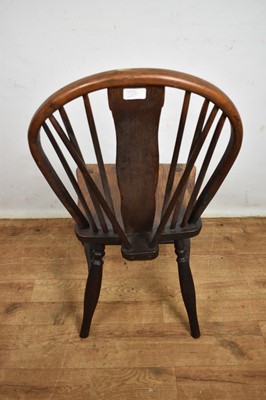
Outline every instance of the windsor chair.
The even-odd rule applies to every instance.
[[[200,334],[197,316],[195,290],[189,263],[190,239],[199,234],[202,225],[201,215],[216,193],[233,164],[240,149],[242,137],[242,123],[236,108],[227,96],[215,86],[203,80],[184,73],[159,69],[130,69],[104,72],[77,81],[56,92],[43,103],[34,115],[29,128],[29,144],[32,155],[41,171],[55,193],[74,219],[77,238],[83,243],[89,271],[85,290],[83,319],[80,334],[82,338],[88,337],[92,318],[99,298],[101,286],[103,261],[105,245],[121,245],[122,256],[128,260],[147,260],[157,257],[160,243],[173,243],[176,252],[181,292],[189,320],[192,337],[197,338]],[[109,163],[104,161],[103,148],[106,143],[108,148],[110,131],[105,131],[103,139],[99,139],[97,124],[105,119],[103,109],[109,114],[115,140],[115,162]],[[171,146],[167,125],[161,121],[166,95],[176,93],[183,98],[179,105],[175,97],[168,103],[173,105],[174,111],[170,115],[176,125]],[[164,139],[172,154],[167,162],[161,162],[159,146]],[[104,99],[96,119],[92,99],[98,91]],[[86,163],[85,154],[90,138],[95,157],[94,162]],[[71,112],[67,109],[75,102],[79,103]],[[216,149],[221,141],[223,148],[216,153]]]

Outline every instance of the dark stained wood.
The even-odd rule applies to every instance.
[[[72,184],[73,187],[82,206],[94,232],[95,232],[99,231],[96,225],[90,209],[78,184],[76,181],[74,174],[71,169],[64,155],[54,137],[51,131],[47,125],[48,124],[44,123],[43,126],[48,138],[50,141],[58,157],[62,164],[63,168],[64,168],[69,179]],[[80,149],[79,151],[79,152],[81,156]],[[63,116],[66,118],[66,115]]]
[[[130,234],[145,232],[149,232],[152,230],[155,212],[155,194],[157,186],[159,165],[158,132],[158,128],[161,110],[164,100],[164,87],[148,87],[146,90],[146,99],[132,100],[123,100],[123,89],[109,89],[108,94],[110,108],[112,112],[116,129],[117,145],[116,167],[117,171],[117,176],[121,197],[121,212],[126,232]]]
[[[180,285],[182,295],[187,312],[190,324],[191,332],[192,337],[196,338],[200,338],[200,332],[197,315],[196,304],[196,297],[194,284],[192,275],[189,263],[190,259],[190,239],[184,239],[175,241],[175,250],[177,257],[178,269]]]
[[[206,123],[201,132],[194,136],[193,143],[192,141],[191,151],[188,157],[187,164],[185,171],[182,178],[184,181],[184,185],[186,184],[186,180],[189,179],[189,175],[191,170],[196,162],[200,152],[202,148],[216,116],[218,109],[215,105]],[[171,227],[173,230],[177,223],[179,214],[180,206],[180,202],[178,198],[176,198],[176,205],[175,205],[171,223]],[[181,198],[183,195],[183,187],[181,183],[179,188],[176,189],[176,194],[181,193]]]
[[[195,203],[200,190],[208,168],[216,146],[226,119],[226,115],[222,114],[219,120],[215,130],[210,144],[207,151],[198,176],[195,185],[195,187],[191,196],[188,203],[185,215],[182,222],[182,226],[186,226],[189,220],[190,215],[192,211],[193,207]]]
[[[174,182],[174,178],[179,155],[186,122],[188,111],[191,94],[190,92],[185,92],[184,98],[181,115],[180,118],[178,130],[175,143],[173,154],[171,162],[171,166],[169,172],[167,183],[165,190],[165,194],[163,207],[162,212],[164,212],[169,202],[171,193],[173,186]]]
[[[201,133],[203,129],[204,124],[206,117],[209,105],[209,103],[210,103],[208,99],[205,99],[201,108],[197,124],[195,130],[192,143],[189,154],[188,158],[190,157],[198,138]]]
[[[156,209],[154,219],[154,224],[155,228],[159,224],[161,217],[163,206],[163,202],[165,190],[167,184],[167,180],[169,176],[170,167],[169,164],[159,164],[158,181],[156,189],[155,198]],[[119,223],[123,226],[123,222],[121,212],[121,200],[119,186],[117,181],[116,168],[115,164],[105,164],[107,178],[110,183],[112,192],[111,193],[114,204],[114,212]],[[182,200],[182,204],[180,210],[180,218],[182,219],[186,210],[186,206],[192,194],[195,182],[196,172],[196,168],[193,168],[186,186]],[[94,164],[87,164],[86,166],[88,171],[99,189],[103,194],[104,192],[101,181],[98,167]],[[89,194],[88,194],[83,176],[79,168],[77,171],[77,178],[79,183],[80,189],[84,195],[84,196],[89,207],[92,207],[92,203]],[[186,166],[185,164],[177,164],[174,171],[172,192],[169,193],[172,195],[174,188],[178,185]],[[111,225],[109,225],[107,229],[111,229]],[[97,218],[97,214],[93,217]]]
[[[79,153],[73,145],[68,139],[65,133],[59,123],[54,116],[55,115],[50,115],[49,119],[58,135],[65,145],[67,149],[79,166],[80,164],[81,170],[84,164],[83,160],[80,158]],[[108,231],[106,223],[100,204],[93,191],[93,188],[88,184],[86,179],[86,185],[88,190],[91,195],[92,200],[100,222],[101,227],[103,231],[103,232],[107,233]]]
[[[101,288],[102,278],[102,272],[104,252],[104,245],[95,245],[86,243],[84,244],[85,252],[87,258],[88,268],[89,269],[84,298],[84,316],[81,328],[80,335],[81,338],[85,338],[88,336],[93,315],[98,302],[99,297]]]
[[[99,169],[102,185],[104,190],[105,198],[112,212],[113,211],[114,213],[113,201],[111,196],[110,189],[108,181],[106,174],[105,167],[103,159],[100,145],[96,128],[90,103],[89,98],[88,96],[83,96],[84,104],[86,112],[89,127],[94,147],[96,157]]]
[[[58,91],[43,103],[34,116],[29,127],[29,144],[34,159],[53,190],[76,222],[75,230],[78,238],[85,245],[88,263],[91,259],[92,273],[87,285],[83,324],[81,336],[87,336],[92,317],[100,292],[100,270],[95,266],[102,263],[104,245],[120,245],[123,257],[128,260],[154,260],[159,255],[159,245],[163,243],[174,243],[179,261],[179,273],[183,297],[189,318],[192,336],[199,337],[199,332],[194,297],[194,286],[189,264],[189,256],[184,260],[182,243],[199,234],[201,227],[201,215],[219,188],[233,164],[240,149],[242,138],[242,128],[240,116],[231,100],[220,90],[210,83],[186,74],[162,69],[134,69],[111,71],[94,75],[75,82]],[[161,111],[163,107],[166,87],[170,87],[183,92],[184,98],[179,118],[177,133],[170,166],[160,165],[160,153],[158,142]],[[90,93],[104,89],[115,126],[116,142],[116,165],[107,165],[104,160],[90,99]],[[84,149],[80,148],[79,132],[74,132],[71,121],[64,106],[79,97],[83,98],[84,107],[81,111],[81,118],[86,118],[96,157],[97,166],[86,165]],[[42,147],[41,130],[46,133],[55,151],[78,198],[78,205],[56,170],[51,164]],[[192,128],[193,136],[185,158],[187,162],[181,165],[179,160],[181,144],[185,139],[186,123],[189,118],[191,98],[195,96],[202,99],[196,120]],[[203,186],[215,148],[224,131],[224,121],[228,121],[231,129],[227,145],[211,176]],[[139,99],[124,99],[124,89],[146,89],[146,97]],[[201,156],[207,139],[209,144],[197,177],[195,177],[195,164]],[[77,170],[77,178],[67,161],[66,153],[70,156]],[[88,258],[88,247],[102,250]],[[167,141],[167,132],[163,132],[162,138]],[[60,146],[56,141],[60,138]],[[59,111],[60,121],[57,116]]]
[[[76,150],[83,161],[84,161],[83,155],[82,154],[76,137],[70,121],[66,111],[64,107],[63,107],[59,109],[59,112],[65,127],[68,134],[68,136],[70,140],[73,144]]]

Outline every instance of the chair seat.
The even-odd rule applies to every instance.
[[[158,183],[156,193],[156,208],[153,229],[155,231],[161,219],[161,217],[166,185],[170,166],[169,164],[160,164],[159,167]],[[117,220],[124,230],[124,226],[121,213],[121,204],[120,193],[118,185],[115,164],[105,164],[106,173],[110,187],[114,208],[115,215]],[[196,168],[193,167],[185,189],[183,199],[178,218],[178,222],[182,220],[186,207],[194,187],[196,174]],[[79,186],[96,222],[97,226],[100,226],[97,214],[95,210],[81,171],[77,168],[77,178]],[[107,235],[99,231],[96,236],[91,229],[81,230],[78,227],[78,235],[83,241],[86,236],[90,237],[101,236],[101,233],[105,238],[109,235],[110,237],[110,244],[121,242],[114,240],[116,236],[110,222],[107,218],[106,221],[109,232]],[[87,169],[98,188],[104,197],[104,192],[100,176],[99,169],[97,164],[86,164]],[[178,223],[176,229],[170,229],[170,223],[165,228],[165,233],[160,241],[161,242],[173,242],[169,239],[169,235],[173,235],[180,232],[184,233],[184,229],[182,229]],[[185,169],[186,164],[177,164],[174,179],[172,193],[177,186]],[[194,232],[187,236],[194,236],[199,230],[201,226],[197,225],[187,229],[188,233],[192,231]],[[79,207],[83,210],[79,201],[78,203]]]

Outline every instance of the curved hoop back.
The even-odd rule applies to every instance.
[[[155,248],[165,234],[166,238],[183,233],[192,236],[201,215],[219,188],[233,164],[240,149],[242,138],[242,126],[240,116],[230,99],[220,90],[208,82],[184,73],[158,69],[130,69],[105,72],[81,79],[61,89],[46,100],[35,113],[29,128],[29,143],[32,154],[38,166],[55,193],[77,223],[80,229],[90,231],[96,240],[119,242],[129,251],[134,247],[130,236],[146,234],[149,248]],[[156,220],[158,206],[156,196],[160,180],[158,133],[160,129],[160,118],[168,88],[177,89],[183,96],[172,154],[159,211],[160,219]],[[117,142],[115,180],[110,182],[109,172],[112,168],[105,163],[96,125],[91,99],[92,94],[107,89],[106,96],[114,122]],[[68,105],[78,98],[82,100],[82,117],[86,119],[94,149],[100,179],[97,181],[87,165],[78,132],[74,127],[67,109]],[[75,193],[73,196],[49,159],[51,154],[45,153],[41,139],[41,132],[45,133],[56,154]],[[210,177],[207,172],[212,160],[217,144],[224,136],[225,126],[231,126],[227,144]],[[180,163],[181,148],[187,134],[187,129],[193,131],[180,178],[176,181],[176,172]],[[195,173],[194,166],[200,157],[202,160],[195,183],[185,204],[184,200],[191,177]],[[198,97],[200,105],[197,112],[193,109],[196,118],[194,126],[188,123],[193,97]],[[82,186],[71,168],[71,163],[77,167],[81,176]],[[113,190],[114,185],[120,194],[120,200],[114,199]],[[122,220],[118,215],[117,200],[121,209]],[[163,136],[167,139],[167,132],[163,132]],[[141,97],[136,99],[134,93]],[[75,195],[79,201],[77,205]]]

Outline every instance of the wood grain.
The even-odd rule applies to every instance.
[[[89,338],[85,340],[79,338],[78,333],[82,316],[82,300],[86,277],[86,266],[82,246],[76,241],[70,220],[50,220],[0,221],[0,279],[2,288],[0,306],[0,400],[25,399],[29,400],[102,399],[151,399],[264,400],[266,395],[266,298],[265,293],[266,267],[266,219],[246,219],[214,219],[204,220],[202,234],[192,240],[191,261],[198,297],[198,308],[202,335],[200,339],[194,340],[189,335],[188,324],[179,289],[174,251],[171,245],[162,245],[158,259],[141,262],[130,262],[122,259],[119,247],[107,245],[105,260],[102,291]]]
[[[147,95],[145,99],[127,101],[123,99],[123,88],[109,88],[108,93],[109,105],[112,112],[116,129],[117,147],[116,166],[117,178],[121,196],[121,212],[126,232],[131,233],[148,232],[152,230],[156,207],[155,198],[159,168],[159,159],[158,130],[161,110],[164,100],[164,87],[150,86],[146,88]]]
[[[263,399],[266,394],[266,380],[265,367],[263,366],[256,368],[256,372],[253,368],[242,366],[236,368],[220,367],[214,366],[211,368],[202,366],[202,367],[193,369],[189,368],[176,368],[177,387],[180,398],[185,400],[192,399],[204,399],[208,400],[215,399],[228,399],[245,400],[254,398],[257,399]]]
[[[167,179],[170,167],[168,164],[158,164],[158,177],[156,176],[156,186],[154,189],[154,193],[151,197],[153,199],[149,207],[144,207],[144,211],[147,215],[152,214],[152,224],[158,225],[161,219],[163,207],[164,194],[166,189]],[[131,203],[128,200],[133,198],[132,189],[134,188],[132,176],[129,176],[129,179],[131,190],[123,188],[126,193],[120,193],[118,178],[115,164],[106,164],[105,167],[108,181],[111,188],[111,193],[116,217],[119,223],[123,226],[123,219],[121,213],[122,204],[121,203],[122,198],[124,203],[128,202],[127,209]],[[186,206],[193,190],[196,174],[196,168],[193,167],[184,191],[184,194],[181,205],[179,218],[181,219],[184,214]],[[87,164],[86,167],[92,178],[102,194],[104,195],[103,187],[101,182],[99,169],[96,164]],[[93,203],[86,187],[85,181],[79,169],[77,169],[77,176],[82,193],[90,209],[93,210]],[[177,164],[173,178],[173,187],[168,195],[172,196],[185,170],[186,164]],[[144,180],[144,188],[139,189],[138,193],[136,195],[143,197],[137,201],[138,207],[140,209],[145,199],[146,202],[147,193],[144,189],[147,185]],[[139,180],[139,176],[143,176],[143,173],[134,171],[135,179]],[[128,214],[132,216],[129,219],[133,220],[136,211],[133,212],[133,207]],[[97,214],[92,210],[93,216],[97,221]],[[147,173],[146,180],[152,181]],[[110,230],[111,228],[110,222],[106,221]],[[120,180],[124,181],[127,179],[121,177]],[[82,205],[79,202],[79,205],[82,209]],[[123,170],[127,171],[124,166]],[[140,218],[139,224],[142,223]],[[155,186],[153,182],[151,186]],[[149,209],[153,210],[151,213]]]
[[[137,369],[130,368],[122,369],[118,368],[114,369],[106,368],[108,369],[81,369],[41,370],[22,370],[3,371],[1,378],[3,383],[2,390],[2,398],[0,393],[0,399],[5,399],[18,398],[15,396],[25,396],[26,400],[69,399],[77,400],[86,399],[123,399],[142,400],[152,398],[158,400],[166,398],[170,400],[176,400],[176,391],[175,372],[173,368],[141,368]],[[16,387],[12,386],[15,380],[17,383]],[[31,380],[34,372],[34,382]]]

